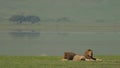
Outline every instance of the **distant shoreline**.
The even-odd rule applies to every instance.
[[[85,24],[87,25],[83,24],[85,25],[81,24],[0,24],[0,30],[30,30],[45,31],[59,31],[74,32],[81,32],[81,31],[85,32],[83,31],[88,32],[116,32],[114,31],[119,32],[120,30],[120,25],[106,25],[92,24]]]

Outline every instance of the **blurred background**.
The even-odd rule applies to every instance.
[[[55,55],[62,55],[66,51],[70,51],[74,52],[78,54],[83,54],[85,50],[89,48],[93,50],[96,55],[120,55],[120,0],[0,0],[0,55],[20,55],[25,56],[29,55],[33,56],[36,55],[40,56]]]

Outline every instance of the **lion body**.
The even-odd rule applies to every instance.
[[[85,57],[80,55],[75,55],[73,59],[73,61],[85,61]]]

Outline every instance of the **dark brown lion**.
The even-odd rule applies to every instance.
[[[64,54],[63,58],[69,60],[73,60],[73,59],[76,54],[72,52],[64,52]]]
[[[85,58],[88,59],[96,60],[97,59],[93,57],[93,50],[89,49],[87,49],[84,54]]]

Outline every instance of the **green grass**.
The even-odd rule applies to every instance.
[[[85,61],[78,62],[68,61],[61,61],[61,57],[59,56],[0,56],[0,68],[120,68],[120,56],[98,56],[96,57],[101,58],[104,60],[100,62],[94,61],[87,62]]]

